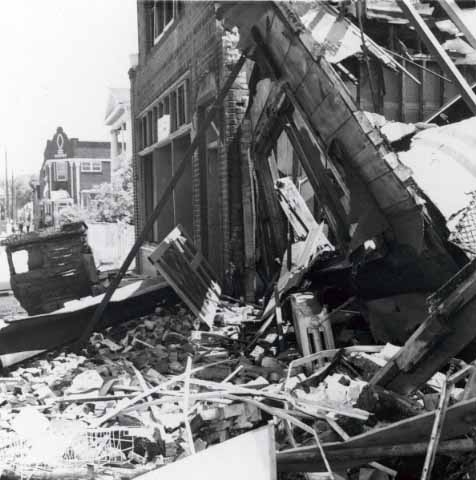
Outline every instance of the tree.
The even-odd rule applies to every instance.
[[[121,168],[113,172],[112,176],[111,183],[104,183],[92,190],[91,194],[92,200],[89,212],[92,219],[99,222],[111,222],[124,221],[128,223],[133,223],[133,198],[132,175],[132,168],[129,164],[127,167]]]
[[[32,201],[32,193],[31,182],[37,179],[37,175],[31,174],[23,174],[25,175],[20,175],[15,178],[15,190],[16,208],[20,209],[25,206],[28,202]]]
[[[58,221],[60,225],[77,222],[84,221],[86,224],[88,221],[88,213],[76,205],[72,205],[61,208],[59,212],[59,217]]]

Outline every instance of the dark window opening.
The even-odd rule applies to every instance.
[[[152,153],[143,158],[143,183],[145,206],[145,217],[149,218],[153,210],[154,206],[154,195],[153,174],[153,170]],[[146,239],[148,241],[153,241],[153,230],[150,230]]]
[[[186,119],[185,98],[185,89],[184,85],[182,85],[178,88],[177,93],[177,127],[178,127],[186,123]]]
[[[154,37],[155,33],[154,30],[155,26],[154,15],[154,2],[149,1],[144,3],[145,17],[145,22],[146,44],[146,51],[150,50],[154,43]]]
[[[176,92],[173,92],[170,97],[171,98],[170,102],[171,112],[170,111],[171,117],[171,131],[175,131],[177,128],[177,96]]]

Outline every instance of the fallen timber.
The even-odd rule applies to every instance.
[[[102,298],[101,295],[96,297],[89,297],[71,303],[64,308],[55,312],[23,318],[6,322],[6,326],[0,331],[0,358],[1,366],[6,368],[33,356],[71,343],[77,340],[81,335]],[[121,323],[127,320],[153,311],[158,301],[168,298],[174,298],[174,294],[166,284],[157,280],[140,280],[119,288],[108,305],[100,327]]]
[[[262,80],[271,81],[265,106],[253,121],[257,164],[264,161],[280,131],[286,131],[325,215],[330,232],[329,238],[341,256],[328,262],[325,269],[320,265],[309,274],[317,288],[333,285],[337,288],[342,285],[364,302],[404,294],[418,294],[422,304],[428,293],[437,290],[459,272],[468,260],[465,254],[448,242],[449,232],[438,209],[419,187],[412,175],[412,171],[404,165],[380,132],[356,106],[338,74],[321,53],[319,42],[313,38],[313,32],[305,28],[294,10],[284,3],[264,2],[224,5],[221,14],[227,28],[238,27],[240,34],[240,47],[252,53],[251,57],[259,66]],[[440,320],[424,321],[423,315],[417,323],[423,322],[419,330],[418,354],[413,357],[411,345],[402,350],[400,357],[406,353],[418,378],[392,382],[389,377],[395,374],[394,361],[377,376],[388,373],[387,380],[375,381],[399,392],[408,392],[425,382],[434,372],[465,347],[476,335],[476,329],[469,320],[475,307],[471,301],[460,312],[450,311],[445,326]],[[376,246],[368,252],[364,244],[371,239]],[[338,194],[334,184],[339,184],[342,192]],[[335,182],[329,182],[329,175],[334,176]]]
[[[323,447],[329,460],[333,466],[340,469],[344,463],[346,468],[364,464],[374,459],[401,455],[403,456],[424,455],[435,415],[435,412],[429,412],[407,419],[355,436],[344,442],[324,444]],[[473,399],[456,404],[448,409],[442,431],[442,439],[447,440],[454,439],[465,435],[471,430],[472,426],[468,419],[475,419],[476,409],[476,399]],[[320,471],[323,467],[315,448],[309,447],[303,447],[298,449],[280,452],[278,456],[278,469],[285,471]],[[474,447],[474,442],[471,438],[470,442],[459,441],[446,444],[449,452],[462,451],[471,451]],[[444,442],[440,447],[445,446]]]
[[[426,441],[421,442],[396,444],[381,446],[354,447],[344,448],[340,445],[335,447],[323,445],[327,458],[332,465],[336,465],[341,469],[356,467],[360,465],[365,465],[376,459],[385,459],[420,456],[424,454],[428,446]],[[285,451],[277,453],[277,465],[278,471],[285,472],[309,472],[320,471],[324,466],[318,457],[308,449],[297,449],[293,451]],[[438,448],[438,454],[451,456],[456,454],[469,453],[474,451],[476,447],[476,443],[473,439],[467,438],[462,439],[449,440],[439,443]]]

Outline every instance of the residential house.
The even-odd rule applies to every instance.
[[[132,101],[135,195],[137,233],[141,230],[191,143],[193,137],[239,55],[236,45],[238,37],[232,33],[224,31],[216,16],[215,1],[147,1],[137,0],[139,49],[138,65],[130,70]],[[156,246],[177,224],[181,224],[207,258],[220,279],[233,261],[239,268],[243,253],[243,224],[240,155],[236,134],[247,106],[248,94],[246,74],[244,69],[230,91],[223,105],[218,111],[200,147],[193,156],[167,204],[141,250],[138,260],[139,271],[154,275],[154,270],[147,258]]]
[[[127,88],[110,88],[109,93],[106,110],[105,123],[109,129],[111,138],[111,143],[110,156],[112,164],[112,170],[128,165],[132,157],[132,134],[131,121],[130,90]]]
[[[43,206],[43,220],[48,216],[55,218],[55,202],[64,206],[74,204],[83,207],[87,207],[93,189],[103,183],[111,181],[111,167],[110,150],[111,146],[109,142],[87,141],[81,141],[77,138],[69,138],[62,127],[58,127],[51,140],[47,141],[43,162],[40,172],[40,200]]]

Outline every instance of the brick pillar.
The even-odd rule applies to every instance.
[[[223,108],[223,119],[224,143],[219,150],[220,166],[221,200],[224,242],[223,249],[223,262],[225,269],[232,260],[241,272],[243,271],[244,263],[243,240],[243,223],[241,189],[240,151],[238,131],[246,109],[248,98],[248,92],[246,78],[246,72],[243,70],[236,79],[225,100]],[[222,31],[221,75],[220,86],[224,83],[231,70],[240,57],[241,53],[237,47],[239,37],[238,33]]]
[[[141,230],[143,225],[143,221],[141,221],[141,214],[144,210],[143,204],[140,193],[141,192],[140,185],[142,181],[141,174],[141,165],[139,165],[140,158],[137,153],[137,149],[140,144],[140,140],[138,137],[137,123],[135,119],[136,112],[135,109],[135,82],[136,70],[132,68],[129,71],[129,75],[131,86],[131,146],[132,178],[133,191],[134,211],[133,221],[134,221],[135,238],[137,239]],[[140,263],[140,255],[136,255],[136,270],[140,273],[142,270],[142,266]]]

